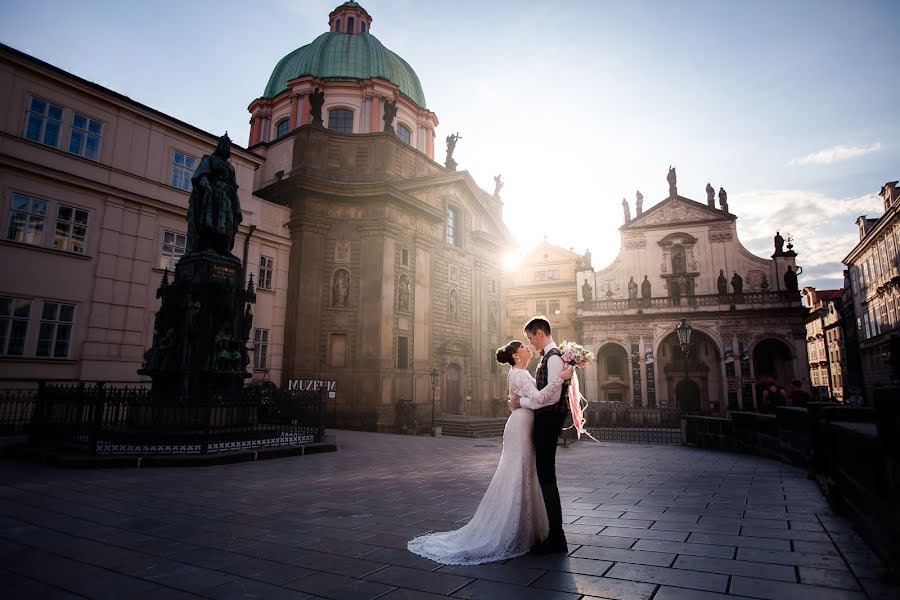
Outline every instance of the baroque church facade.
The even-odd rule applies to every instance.
[[[630,214],[630,206],[623,200],[625,223],[619,228],[621,239],[619,255],[607,266],[595,271],[588,258],[579,262],[576,325],[584,344],[594,350],[599,360],[585,372],[585,396],[599,401],[618,402],[625,407],[678,409],[713,416],[723,416],[727,410],[753,410],[759,408],[762,387],[770,378],[786,388],[794,377],[807,381],[805,326],[807,310],[801,306],[796,277],[796,252],[777,234],[773,256],[767,259],[753,255],[738,241],[735,215],[728,210],[727,194],[720,189],[720,206],[716,208],[712,188],[708,184],[706,204],[677,194],[675,170],[669,169],[670,195],[645,212],[638,192],[634,219]],[[685,358],[675,331],[683,317],[693,329],[690,348]]]

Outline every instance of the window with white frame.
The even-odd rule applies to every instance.
[[[547,315],[547,304],[546,300],[537,300],[535,303],[535,315]]]
[[[54,236],[53,247],[57,249],[82,254],[86,253],[86,241],[88,226],[88,211],[63,204],[59,204],[57,212],[56,228]]]
[[[0,355],[7,356],[24,356],[25,343],[31,311],[32,300],[28,299],[5,297],[0,297]]]
[[[260,257],[258,273],[258,281],[257,286],[259,289],[272,290],[273,268],[273,258],[262,254]]]
[[[269,338],[269,329],[256,329],[254,336],[254,369],[262,370],[267,369],[267,361]]]
[[[558,300],[549,300],[549,315],[561,315],[560,301]]]
[[[461,246],[461,242],[458,230],[458,212],[456,208],[452,207],[448,207],[447,218],[447,239],[448,243],[454,246]]]
[[[38,98],[32,97],[29,103],[24,138],[56,148],[58,147],[62,125],[63,107]]]
[[[276,124],[276,128],[275,137],[279,138],[285,135],[289,132],[290,128],[290,120],[286,118],[280,121]]]
[[[192,184],[191,180],[196,168],[196,158],[176,150],[173,152],[171,178],[170,183],[172,186],[188,192],[192,190]]]
[[[98,160],[102,129],[102,123],[96,120],[78,113],[73,113],[72,126],[69,144],[69,152],[76,155],[92,160]]]
[[[396,126],[396,133],[398,138],[406,144],[410,144],[411,140],[411,133],[409,129],[403,125],[398,123]]]
[[[545,280],[547,279],[547,275],[546,271],[537,271],[536,270],[534,279],[537,281]]]
[[[44,300],[43,304],[37,346],[35,354],[39,357],[68,358],[69,354],[69,348],[74,320],[75,305],[48,301]]]
[[[167,230],[163,230],[159,268],[173,270],[180,257],[184,255],[186,247],[186,235]]]
[[[558,269],[554,269],[552,270],[548,270],[547,273],[547,279],[550,280],[558,280],[559,278],[559,271]]]
[[[37,245],[41,245],[48,212],[48,201],[13,192],[11,200],[9,218],[6,239],[14,241]]]

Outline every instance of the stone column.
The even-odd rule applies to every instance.
[[[300,116],[300,121],[301,125],[306,125],[312,123],[312,118],[310,114],[311,105],[309,99],[309,94],[304,94],[302,97],[302,107]]]
[[[425,152],[428,157],[434,160],[434,143],[435,135],[433,127],[428,127],[425,132],[425,136],[426,148]]]
[[[373,133],[378,132],[382,129],[378,125],[381,121],[381,98],[375,95],[372,100],[370,115],[370,131]]]
[[[251,129],[250,133],[249,146],[252,146],[259,143],[259,120],[254,114],[250,120]]]
[[[415,383],[415,401],[417,405],[417,415],[421,418],[426,415],[430,420],[432,393],[430,374],[431,369],[437,365],[436,361],[432,356],[432,336],[433,306],[432,297],[433,243],[417,236],[413,281],[414,307],[413,342],[413,369],[416,374]]]
[[[291,131],[297,127],[298,108],[299,96],[295,94],[290,94],[290,116],[289,127]]]

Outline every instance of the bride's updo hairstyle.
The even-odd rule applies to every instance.
[[[502,364],[505,363],[514,366],[515,362],[514,357],[515,353],[519,350],[523,343],[517,340],[514,340],[509,342],[504,346],[497,349],[496,356],[497,362]]]

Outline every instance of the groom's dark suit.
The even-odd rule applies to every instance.
[[[537,473],[547,511],[549,524],[548,541],[558,542],[565,540],[562,524],[561,505],[556,478],[555,463],[557,440],[561,432],[564,420],[569,411],[566,399],[568,382],[565,382],[561,390],[559,399],[556,403],[534,410],[533,441],[535,452]],[[540,390],[547,386],[549,378],[548,371],[548,362],[551,356],[561,357],[560,351],[554,345],[542,357],[535,374],[536,388]]]

